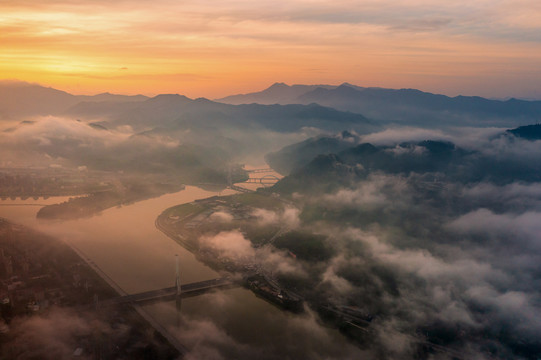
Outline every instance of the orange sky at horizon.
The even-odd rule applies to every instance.
[[[34,0],[3,1],[0,5],[0,78],[35,82],[77,94],[92,94],[106,92],[153,95],[160,93],[181,93],[193,98],[201,96],[211,98],[260,90],[275,82],[314,84],[338,84],[347,82],[362,86],[376,86],[394,88],[413,88],[450,95],[479,95],[489,97],[541,97],[541,3],[531,0],[479,0],[475,1],[399,0],[387,5],[377,0],[339,1],[297,0],[285,2],[226,0],[220,2],[160,0],[150,3],[139,0],[117,2],[70,0],[52,0],[45,3]]]

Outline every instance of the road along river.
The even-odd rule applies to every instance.
[[[57,222],[37,220],[36,216],[41,204],[57,203],[67,199],[61,198],[14,200],[0,200],[0,217],[41,231],[68,242],[88,258],[127,294],[173,286],[175,279],[175,254],[179,254],[182,283],[188,283],[215,278],[220,275],[196,259],[193,255],[155,228],[155,219],[165,208],[216,195],[232,194],[231,190],[220,192],[207,191],[193,186],[187,186],[183,191],[123,206],[109,209],[98,215],[85,219]],[[363,354],[338,332],[320,325],[311,311],[301,314],[295,314],[283,311],[255,296],[252,292],[242,288],[237,288],[216,292],[182,300],[180,311],[174,301],[147,305],[142,307],[159,325],[166,329],[191,351],[190,355],[194,358],[217,359],[222,358],[273,359],[360,358]]]

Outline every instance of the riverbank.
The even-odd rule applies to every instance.
[[[309,278],[299,279],[290,274],[283,275],[273,267],[269,268],[266,263],[268,258],[280,259],[281,263],[293,269],[297,261],[314,262],[331,258],[332,253],[325,243],[325,238],[305,231],[288,222],[284,216],[285,212],[296,210],[289,202],[283,202],[281,198],[265,193],[250,193],[227,196],[216,196],[172,207],[165,210],[156,218],[155,224],[158,229],[195,255],[198,260],[217,271],[224,271],[242,278],[244,286],[257,296],[282,309],[298,312],[303,312],[305,302],[320,315],[321,320],[327,325],[340,330],[354,340],[366,340],[372,319],[371,315],[353,307],[331,305],[328,301],[314,290],[314,285]],[[264,256],[258,256],[258,252]]]
[[[128,186],[124,186],[121,190],[112,190],[93,193],[85,196],[71,198],[67,201],[57,204],[46,205],[39,210],[36,218],[50,220],[71,220],[95,215],[105,210],[116,206],[120,206],[152,198],[158,197],[164,194],[177,192],[186,188],[184,184],[161,183],[150,186],[143,184],[132,184]]]
[[[218,272],[226,272],[242,277],[244,287],[263,299],[286,310],[297,312],[302,312],[304,299],[299,295],[279,284],[277,280],[272,278],[272,274],[262,268],[256,260],[249,257],[235,258],[237,257],[222,256],[211,248],[202,247],[198,240],[199,237],[223,230],[224,224],[218,217],[225,216],[233,227],[241,227],[243,232],[254,234],[253,238],[259,238],[266,237],[272,241],[278,234],[284,231],[282,227],[271,226],[264,229],[253,227],[247,228],[247,223],[255,223],[252,213],[254,206],[266,207],[268,209],[280,209],[284,206],[278,199],[255,193],[223,197],[213,197],[167,209],[156,218],[155,224],[158,229],[195,255],[197,259]],[[264,245],[263,241],[259,245]]]
[[[360,351],[335,330],[315,322],[312,311],[299,314],[285,311],[244,288],[236,288],[183,299],[181,311],[174,301],[140,305],[157,323],[168,331],[190,350],[189,356],[197,359],[200,354],[211,352],[225,358],[259,358],[269,360],[288,358],[315,358],[315,354],[330,358],[360,358]],[[130,294],[175,286],[175,253],[179,258],[182,283],[200,282],[221,276],[200,261],[189,251],[155,227],[155,220],[163,210],[179,204],[189,203],[214,196],[234,194],[230,189],[218,193],[187,185],[185,190],[120,207],[113,207],[93,217],[67,221],[41,221],[36,218],[37,207],[18,206],[0,207],[0,216],[34,229],[75,246],[126,292]],[[59,202],[59,199],[48,199],[47,203]],[[16,202],[27,205],[30,200]],[[222,335],[230,340],[222,343]]]

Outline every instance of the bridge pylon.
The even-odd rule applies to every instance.
[[[175,280],[176,294],[177,298],[180,298],[181,294],[181,290],[180,273],[179,262],[179,258],[178,254],[175,255],[176,261],[176,275]]]

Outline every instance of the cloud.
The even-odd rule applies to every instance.
[[[366,135],[361,137],[363,142],[371,143],[375,145],[393,146],[405,142],[417,142],[427,140],[436,140],[452,142],[458,146],[468,149],[483,149],[489,145],[494,136],[501,133],[506,130],[505,128],[489,127],[485,128],[471,127],[449,127],[444,130],[413,127],[397,127],[393,126],[382,131]]]
[[[200,360],[219,360],[228,358],[226,354],[236,354],[236,356],[243,354],[247,355],[249,354],[256,355],[252,349],[247,345],[240,344],[223,329],[219,328],[215,323],[210,320],[200,320],[184,319],[183,331],[176,331],[181,342],[187,346],[190,350],[185,356],[186,359]]]
[[[408,155],[415,155],[420,156],[427,153],[427,151],[425,147],[415,145],[411,147],[405,147],[397,145],[393,148],[387,149],[386,152],[387,152],[394,155],[395,156]]]
[[[465,253],[461,253],[458,259],[447,259],[436,256],[427,249],[402,249],[394,246],[383,240],[375,234],[352,228],[347,230],[346,236],[355,241],[361,242],[372,258],[388,266],[391,266],[402,272],[413,274],[427,281],[443,284],[450,282],[459,282],[465,285],[486,281],[506,281],[505,275],[493,268],[490,264],[481,262],[473,258],[469,258]]]
[[[6,351],[13,351],[8,357],[12,356],[22,359],[40,358],[41,359],[66,359],[71,357],[75,349],[81,345],[80,340],[83,337],[90,337],[96,330],[105,331],[106,333],[111,331],[107,325],[86,315],[81,316],[70,310],[55,308],[45,315],[33,316],[28,318],[20,317],[16,317],[10,325],[11,331],[10,335],[14,339],[6,345]]]
[[[407,127],[391,127],[381,132],[370,134],[362,137],[362,141],[376,145],[394,145],[398,143],[410,141],[420,141],[428,139],[441,140],[448,140],[450,137],[440,130],[435,130]]]
[[[514,182],[503,186],[499,186],[489,183],[484,183],[474,184],[473,186],[463,189],[463,196],[467,198],[472,198],[502,202],[506,202],[516,200],[525,201],[528,199],[534,199],[534,201],[541,201],[541,183],[526,183]]]
[[[466,251],[455,249],[449,249],[444,245],[437,247],[437,252],[442,253],[442,257],[426,249],[401,249],[384,240],[382,236],[388,236],[387,232],[381,230],[379,235],[372,232],[364,232],[358,229],[350,229],[335,237],[361,243],[365,250],[361,253],[344,252],[333,260],[332,264],[323,273],[322,284],[331,283],[334,290],[334,300],[340,304],[357,298],[356,306],[369,308],[371,313],[378,314],[378,318],[373,321],[371,327],[377,336],[374,346],[394,357],[412,356],[418,346],[424,340],[415,334],[418,327],[462,329],[467,334],[474,334],[484,327],[503,326],[502,321],[508,324],[509,317],[500,315],[512,313],[513,309],[507,306],[518,308],[522,305],[529,308],[524,313],[534,314],[538,309],[525,300],[524,294],[508,294],[509,291],[496,290],[511,284],[513,275],[485,261],[477,259]],[[489,313],[477,313],[480,303],[485,310],[492,298],[502,299]],[[489,293],[480,294],[478,299],[469,293],[476,294],[476,288],[486,288],[491,289]],[[533,324],[528,325],[528,334],[532,334],[539,318],[534,317]],[[458,336],[455,341],[468,343],[468,338]],[[512,327],[518,329],[521,322],[516,322]],[[336,296],[341,291],[345,298]],[[360,293],[364,297],[359,299]]]
[[[210,310],[212,317],[202,314],[182,314],[180,328],[170,329],[189,350],[186,359],[260,359],[265,360],[291,358],[324,359],[356,359],[369,356],[369,352],[361,350],[349,342],[344,340],[338,332],[321,325],[320,320],[314,312],[307,308],[305,313],[295,316],[278,310],[268,304],[262,304],[254,297],[258,304],[251,303],[252,295],[248,300],[248,307],[241,309],[237,305],[238,299],[229,293],[221,293],[220,295],[204,296],[197,300],[212,307],[216,296],[226,297],[230,300],[222,301],[218,311]],[[253,316],[253,321],[239,325],[231,316],[238,318],[246,317]],[[266,337],[259,335],[261,327],[265,329]]]
[[[514,329],[529,341],[535,341],[541,329],[541,316],[537,302],[538,296],[519,291],[506,291],[501,293],[492,288],[480,286],[468,289],[465,295],[468,299],[478,305],[490,310],[492,314],[500,323],[499,327],[503,327],[508,326]]]
[[[300,210],[296,208],[292,207],[286,207],[281,211],[276,211],[260,208],[256,208],[252,213],[253,216],[257,218],[258,223],[263,226],[268,225],[276,225],[285,226],[291,229],[297,228],[299,226],[300,222],[299,218]]]
[[[148,92],[168,92],[182,87],[198,96],[225,95],[222,83],[229,81],[238,91],[244,91],[274,80],[277,72],[294,82],[313,81],[313,68],[323,69],[318,82],[338,82],[351,79],[360,67],[370,70],[368,75],[357,75],[355,80],[371,86],[416,86],[457,93],[481,90],[486,94],[508,96],[513,92],[526,96],[536,89],[536,65],[539,61],[539,55],[531,44],[540,42],[539,22],[541,12],[535,0],[526,0],[515,3],[508,0],[490,1],[398,1],[388,4],[373,0],[328,2],[296,0],[278,6],[272,1],[224,1],[219,3],[204,1],[184,1],[180,3],[162,0],[149,5],[140,1],[120,1],[113,5],[104,2],[70,1],[41,2],[37,1],[4,1],[0,8],[2,26],[0,30],[5,36],[1,58],[5,73],[22,78],[40,77],[40,80],[65,85],[64,76],[73,74],[92,89],[133,91],[133,86],[143,81]],[[130,69],[128,74],[118,79],[119,64]],[[178,74],[173,81],[167,81],[166,74]],[[459,54],[452,63],[448,61],[450,54]],[[492,84],[514,86],[503,89]],[[506,76],[502,69],[512,72],[512,76]],[[283,58],[284,51],[292,56]],[[209,66],[198,66],[202,61]],[[256,72],[259,80],[252,79]],[[97,40],[101,47],[93,46]]]
[[[541,183],[530,183],[514,182],[503,186],[499,186],[489,183],[484,182],[475,184],[461,189],[461,196],[469,201],[473,207],[479,208],[483,208],[497,212],[502,212],[513,213],[517,214],[526,212],[527,210],[534,211],[541,211]]]
[[[67,158],[71,156],[85,155],[86,153],[113,146],[127,140],[129,135],[96,129],[91,127],[86,123],[64,118],[52,117],[39,117],[32,120],[20,123],[10,129],[0,132],[0,141],[2,145],[2,150],[11,161],[17,161],[21,164],[28,163],[33,165],[50,163],[51,158],[53,162],[58,160],[64,164],[68,163]]]
[[[396,25],[391,26],[391,29],[400,31],[421,32],[437,31],[452,24],[453,20],[449,18],[431,18],[427,19],[418,19],[402,22]]]
[[[256,208],[252,213],[253,216],[256,217],[259,224],[264,226],[265,225],[276,224],[278,223],[280,218],[277,212],[266,209],[260,208]]]
[[[225,223],[231,222],[233,219],[233,215],[227,212],[223,211],[219,211],[212,213],[209,219],[213,221]]]
[[[309,275],[300,263],[296,261],[284,251],[279,251],[267,246],[256,249],[256,256],[258,261],[262,266],[264,270],[275,275],[282,275],[291,276],[308,280]]]
[[[220,152],[204,144],[200,145],[194,144],[196,135],[191,136],[192,143],[186,145],[183,140],[190,137],[183,131],[146,132],[134,134],[131,125],[116,127],[105,124],[105,128],[91,125],[99,122],[103,119],[91,119],[92,123],[68,118],[48,116],[50,117],[38,117],[20,123],[15,126],[0,133],[2,160],[29,166],[43,166],[53,163],[68,167],[86,166],[89,170],[96,170],[140,172],[144,171],[156,174],[177,173],[186,171],[186,168],[209,167],[216,169],[226,155],[226,151]]]
[[[422,175],[413,174],[406,176],[371,174],[347,188],[334,189],[328,194],[305,194],[301,199],[314,212],[314,208],[336,213],[337,217],[327,215],[326,220],[312,226],[313,230],[326,234],[335,250],[335,256],[323,266],[309,268],[310,276],[320,278],[317,287],[320,296],[337,305],[348,304],[375,315],[370,326],[375,336],[371,347],[384,353],[390,358],[412,358],[425,339],[447,339],[446,347],[452,353],[461,353],[472,358],[486,358],[487,348],[493,345],[492,356],[513,357],[513,349],[521,341],[531,346],[531,354],[538,354],[539,342],[536,338],[541,322],[540,293],[537,278],[540,263],[538,235],[541,231],[541,189],[539,183],[514,182],[502,185],[486,182],[464,185],[445,181],[441,188],[425,189]],[[475,145],[481,152],[499,139],[490,139],[489,130],[476,133],[486,139]],[[393,141],[401,141],[394,136],[398,133],[389,133]],[[406,137],[418,136],[415,130]],[[508,146],[521,146],[514,142]]]
[[[384,194],[376,191],[377,187],[376,183],[370,182],[372,183],[363,184],[354,190],[345,189],[339,190],[336,194],[330,195],[326,195],[325,197],[332,205],[337,203],[342,206],[356,206],[371,207],[384,205],[388,200]]]
[[[496,214],[489,210],[485,209],[478,209],[462,216],[449,223],[448,227],[452,230],[462,233],[466,233],[482,235],[487,235],[492,237],[501,239],[501,243],[508,242],[514,242],[510,247],[517,248],[517,243],[528,248],[537,250],[541,248],[541,242],[538,237],[541,232],[541,212],[533,212],[531,211],[520,214]]]
[[[220,258],[230,259],[242,263],[258,263],[266,272],[278,275],[291,275],[306,279],[308,276],[303,267],[284,251],[277,250],[269,246],[254,248],[251,242],[237,229],[232,231],[222,231],[215,235],[209,234],[204,235],[199,238],[199,243],[202,250],[211,251],[215,253]]]
[[[379,208],[393,202],[397,205],[396,196],[400,194],[400,201],[407,201],[408,184],[405,178],[396,177],[376,174],[371,174],[366,181],[359,182],[353,189],[349,189],[343,188],[332,194],[327,194],[323,195],[322,200],[332,207],[354,207],[359,210],[362,209],[374,209]]]
[[[232,231],[223,231],[214,236],[206,235],[199,238],[199,243],[202,249],[211,250],[217,252],[219,256],[236,260],[240,260],[252,258],[254,257],[255,253],[250,241],[246,239],[240,231],[236,230]]]
[[[330,285],[332,289],[338,296],[347,295],[351,293],[353,289],[353,285],[344,278],[336,274],[337,267],[344,261],[344,255],[339,255],[339,256],[331,260],[330,264],[322,275],[322,279],[320,285]]]
[[[534,141],[530,141],[508,136],[500,136],[492,140],[480,149],[483,153],[492,156],[506,159],[507,158],[513,157],[519,160],[528,161],[539,158],[539,154],[541,149],[541,140]]]
[[[286,207],[281,215],[281,220],[288,228],[292,229],[298,227],[300,223],[299,214],[300,214],[300,210],[296,208],[292,207]]]

